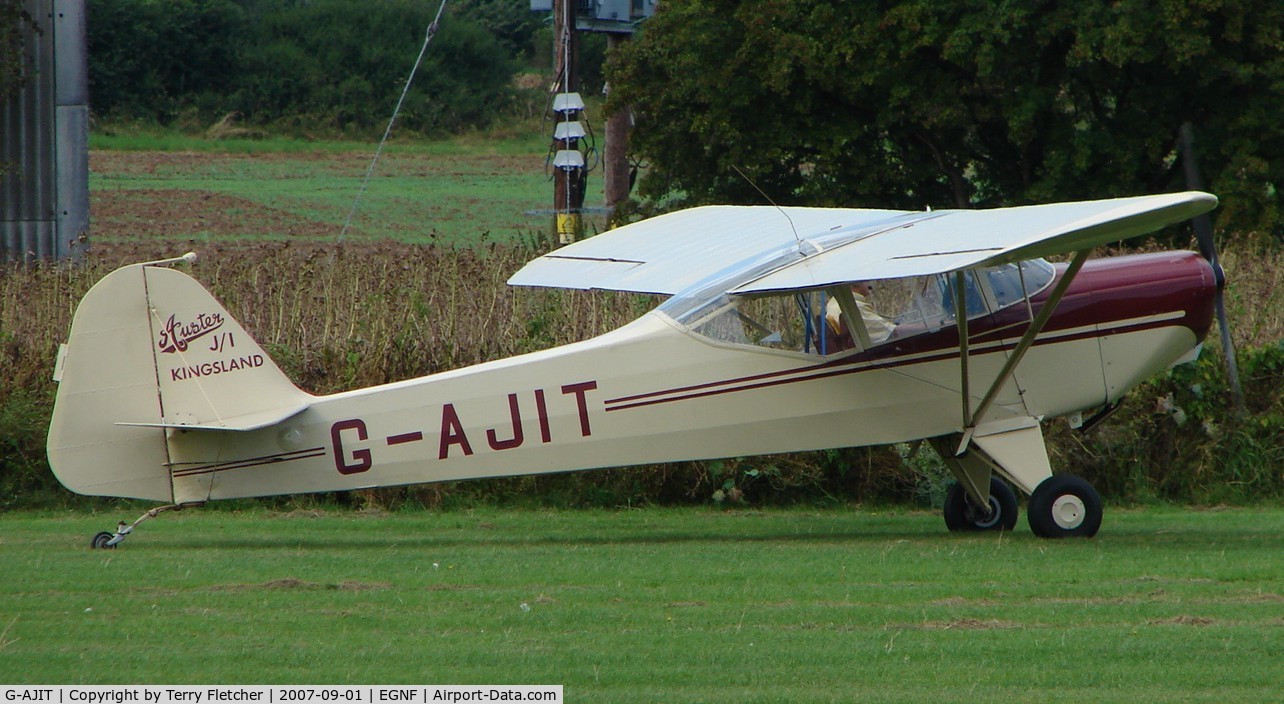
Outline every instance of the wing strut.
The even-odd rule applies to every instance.
[[[965,272],[961,270],[955,272],[955,311],[960,350],[961,380],[962,414],[965,427],[969,428],[969,432],[960,446],[958,454],[966,449],[971,427],[975,423],[968,423],[971,417],[968,362],[969,354],[968,322],[966,304]]]
[[[965,431],[956,455],[961,455],[967,448],[978,423],[996,399],[1001,389],[1052,316],[1058,304],[1086,260],[1090,250],[1086,249],[1077,252],[1063,276],[1059,280],[1035,318],[1010,355],[979,405],[969,416],[967,391],[968,387],[967,370],[966,315],[958,314],[960,341]],[[961,300],[963,296],[955,296]],[[961,277],[955,280],[961,282]]]

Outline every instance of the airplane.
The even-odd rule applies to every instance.
[[[103,277],[81,300],[56,365],[57,394],[47,444],[49,462],[60,483],[75,493],[163,501],[134,522],[93,536],[93,548],[113,548],[147,518],[214,500],[367,488],[880,444],[923,442],[939,453],[957,481],[948,491],[942,513],[949,531],[1014,530],[1018,512],[1016,490],[1026,496],[1030,531],[1043,538],[1093,537],[1103,521],[1102,498],[1084,478],[1052,471],[1041,430],[1045,420],[1063,416],[1085,428],[1105,419],[1134,385],[1175,364],[1197,357],[1225,278],[1214,260],[1184,250],[1089,259],[1092,248],[1172,226],[1214,209],[1216,196],[1192,192],[991,209],[918,211],[730,205],[693,207],[630,224],[549,252],[527,263],[508,280],[511,285],[633,292],[668,296],[662,304],[630,323],[592,339],[404,381],[328,395],[312,395],[297,388],[246,331],[198,281],[174,268],[195,256],[125,266]]]

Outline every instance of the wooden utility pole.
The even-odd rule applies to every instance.
[[[630,193],[629,170],[627,156],[631,124],[631,112],[627,107],[617,106],[615,111],[607,116],[605,130],[604,171],[604,197],[606,208],[613,209],[627,199]],[[608,54],[612,53],[632,36],[624,33],[608,33]]]
[[[627,41],[638,24],[654,12],[658,0],[600,0],[590,3],[579,0],[531,0],[532,11],[553,11],[555,81],[553,109],[555,123],[553,136],[554,196],[555,229],[560,243],[569,243],[582,237],[581,215],[588,169],[587,158],[594,150],[592,145],[583,148],[587,132],[582,121],[584,104],[577,90],[578,31],[602,32],[608,34],[608,52],[613,51]],[[605,145],[603,157],[605,205],[612,210],[628,198],[631,190],[628,149],[632,120],[631,110],[623,106],[607,117],[605,128]]]
[[[575,0],[554,0],[553,15],[554,19],[556,90],[554,105],[554,116],[560,130],[555,131],[554,198],[555,228],[560,242],[569,243],[579,238],[582,230],[580,214],[584,199],[585,165],[578,145],[583,133],[577,129],[580,125],[582,105],[577,92],[578,38],[574,16]],[[577,163],[574,155],[581,155]]]

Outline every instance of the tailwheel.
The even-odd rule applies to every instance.
[[[1099,531],[1103,515],[1102,503],[1098,493],[1088,482],[1076,476],[1063,474],[1050,476],[1038,485],[1030,497],[1028,507],[1028,522],[1033,533],[1038,536],[1048,538],[1079,537],[1092,537]]]
[[[188,507],[201,506],[205,502],[193,502],[162,506],[151,509],[137,519],[131,524],[120,520],[114,533],[104,531],[97,534],[91,539],[90,548],[95,549],[115,549],[139,524],[164,512],[171,511],[178,511]]]
[[[990,480],[989,505],[984,508],[975,505],[969,497],[962,484],[955,482],[948,489],[943,510],[944,518],[949,531],[980,531],[993,530],[1010,531],[1015,527],[1018,512],[1016,495],[1011,487],[1000,478],[992,476]]]

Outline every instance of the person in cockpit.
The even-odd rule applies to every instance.
[[[871,289],[867,282],[856,282],[851,285],[850,289],[871,343],[878,344],[888,339],[894,332],[896,323],[878,313],[868,299]],[[837,297],[831,297],[826,306],[826,322],[835,340],[847,342],[841,348],[851,347],[851,335],[842,319],[841,308]]]

